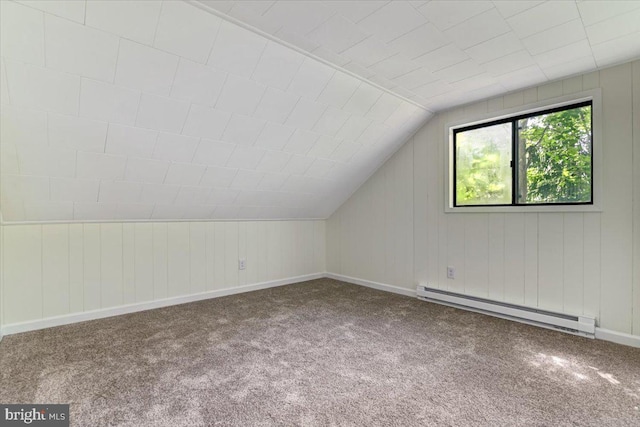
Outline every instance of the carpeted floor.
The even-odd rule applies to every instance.
[[[70,403],[72,426],[257,426],[284,425],[323,426],[640,426],[640,349],[581,338],[325,279],[288,286],[6,337],[0,344],[0,403]]]

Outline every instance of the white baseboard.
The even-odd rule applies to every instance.
[[[0,329],[0,342],[3,336],[81,322],[154,309],[225,296],[281,286],[325,277],[375,289],[416,298],[416,291],[400,287],[338,274],[326,272],[327,273],[317,273],[241,286],[210,291],[189,295],[173,297],[153,301],[130,304],[121,306],[71,314],[24,322],[5,325]],[[632,335],[596,327],[595,338],[633,347],[640,348],[640,336]]]
[[[281,286],[325,277],[324,273],[315,273],[306,275],[223,289],[182,296],[171,297],[163,299],[89,311],[58,316],[18,323],[3,325],[0,336],[14,334],[81,322],[154,309],[225,296]]]
[[[382,283],[365,280],[333,273],[325,273],[325,277],[380,290],[408,296],[416,297],[416,291]],[[619,344],[640,348],[640,336],[623,333],[596,327],[595,334],[596,339],[604,340]]]
[[[597,327],[595,333],[595,338],[633,347],[640,348],[640,336],[633,335],[610,330]]]
[[[325,272],[325,277],[350,283],[375,289],[408,296],[415,297],[416,293],[415,289],[408,289],[395,286],[352,277],[333,273]]]

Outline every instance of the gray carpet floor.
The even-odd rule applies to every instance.
[[[0,344],[0,403],[71,403],[71,424],[75,426],[327,426],[640,426],[640,350],[573,336],[433,304],[328,279],[323,279],[277,288],[5,337]]]

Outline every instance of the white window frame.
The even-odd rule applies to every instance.
[[[603,144],[602,135],[602,101],[600,88],[569,95],[562,96],[517,107],[469,117],[445,124],[444,139],[446,145],[445,154],[445,204],[445,213],[471,213],[546,212],[602,212],[602,148]],[[453,163],[455,154],[453,150],[453,133],[455,129],[472,125],[486,123],[515,116],[532,113],[579,103],[585,101],[592,101],[592,162],[593,172],[592,177],[593,203],[576,205],[567,204],[559,205],[538,205],[534,204],[526,205],[498,206],[475,206],[471,207],[459,206],[454,207],[454,188]]]

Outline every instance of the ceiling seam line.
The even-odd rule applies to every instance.
[[[434,113],[434,111],[410,99],[396,93],[374,82],[333,63],[317,56],[307,51],[256,28],[224,13],[210,7],[195,0],[184,0],[188,3],[199,8],[222,18],[232,23],[282,45],[310,58],[329,66],[348,75],[386,92],[429,113]]]

